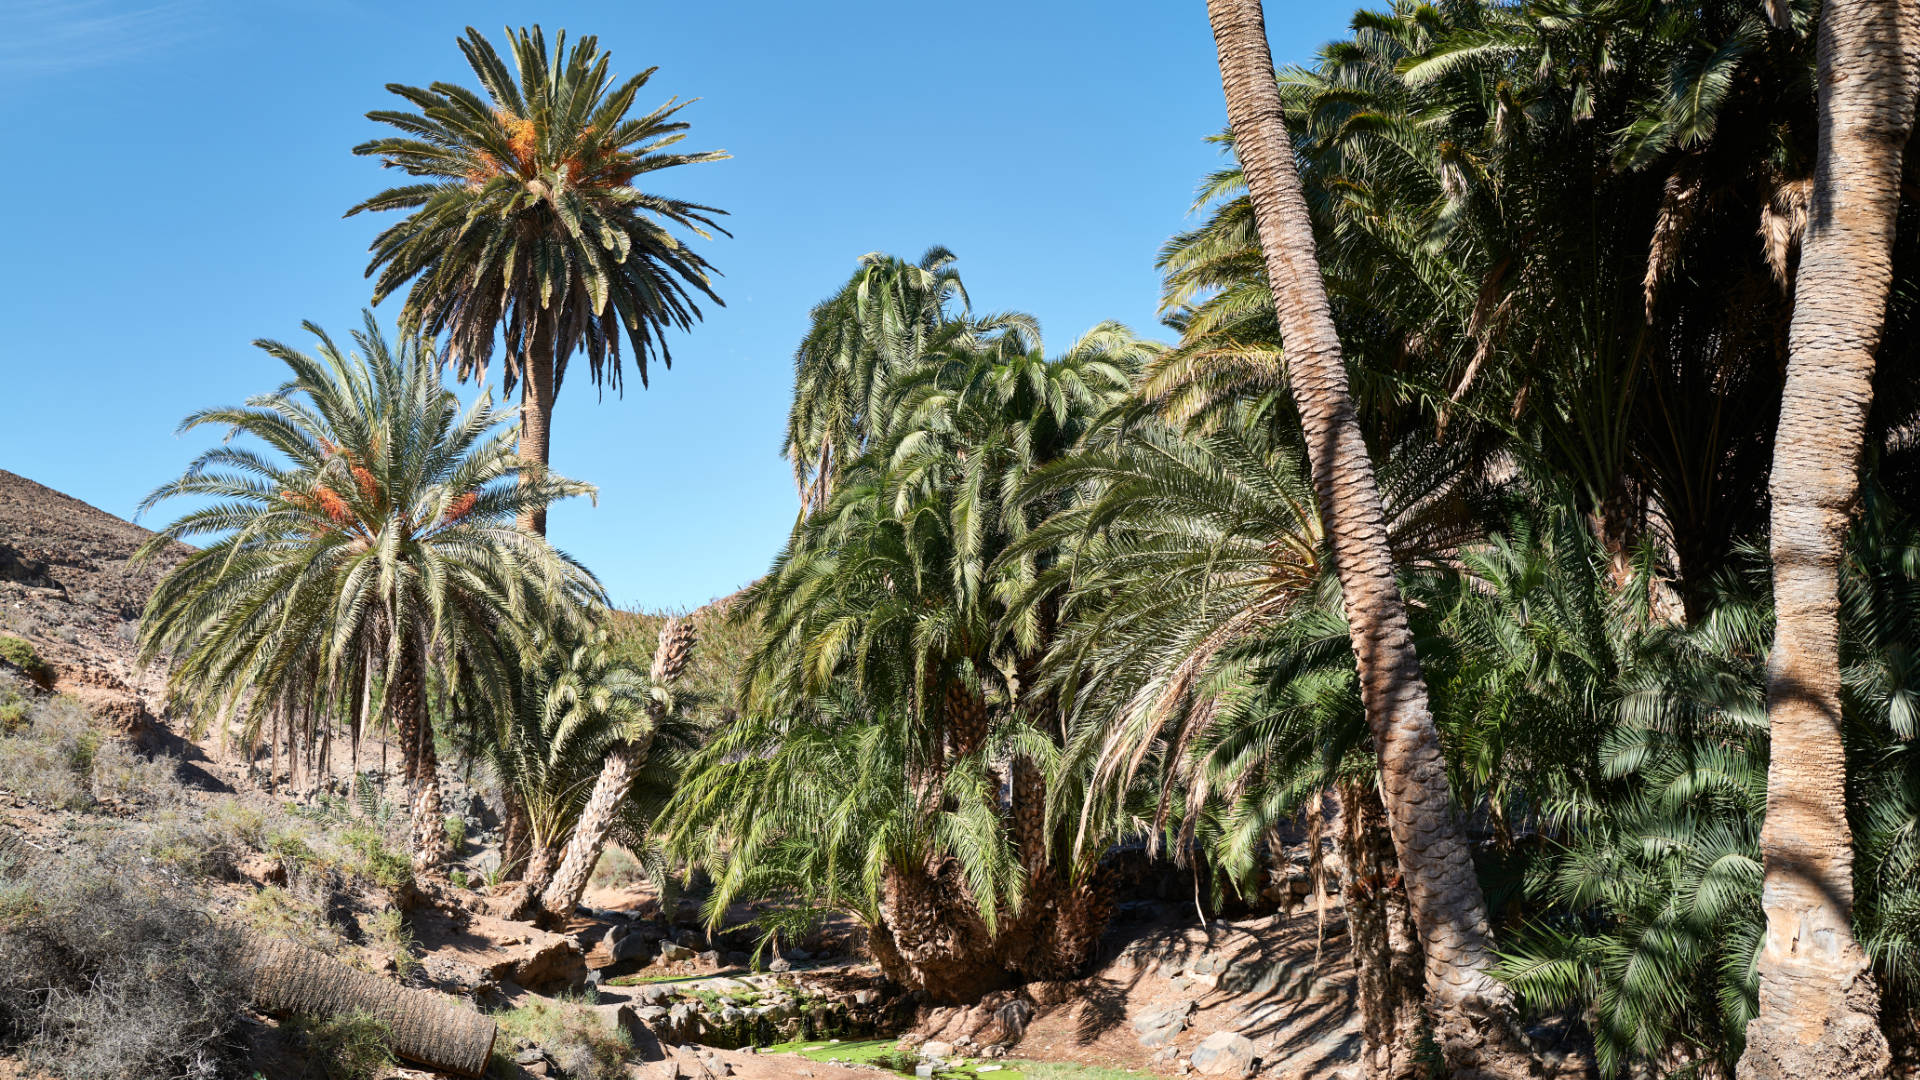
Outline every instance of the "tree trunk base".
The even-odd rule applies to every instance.
[[[1835,993],[1829,976],[1816,979],[1825,986],[1810,986],[1816,976],[1794,976],[1777,970],[1763,982],[1760,1016],[1748,1024],[1747,1043],[1736,1074],[1742,1080],[1871,1080],[1887,1076],[1892,1063],[1888,1043],[1878,1023],[1879,998],[1870,974],[1863,970],[1839,993]],[[1779,997],[1803,1006],[1790,1012],[1783,1007],[1769,1009],[1765,1003],[1768,997]],[[1804,1004],[1826,998],[1828,1007],[1819,1015],[1807,1015]],[[1800,986],[1781,986],[1782,982],[1798,982]]]
[[[1526,1045],[1520,1033],[1510,1026],[1511,1006],[1499,1003],[1480,1008],[1467,1007],[1434,1014],[1433,1035],[1446,1066],[1447,1074],[1455,1080],[1536,1080],[1543,1075],[1538,1060]]]

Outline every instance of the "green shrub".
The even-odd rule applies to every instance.
[[[382,833],[372,828],[362,826],[347,830],[340,838],[342,843],[355,859],[345,868],[350,876],[389,889],[398,889],[409,885],[413,881],[411,862],[405,853],[394,849]]]
[[[457,856],[464,850],[467,833],[467,825],[464,817],[456,814],[450,814],[445,817],[444,826],[445,836],[449,852]]]
[[[318,1064],[328,1080],[380,1080],[399,1064],[390,1050],[392,1030],[389,1025],[368,1013],[356,1011],[342,1014],[323,1020],[300,1020],[294,1025],[306,1043],[312,1063]]]
[[[50,668],[38,654],[32,644],[21,638],[12,635],[0,634],[0,660],[5,660],[18,668],[30,678],[43,686],[50,684],[52,672]]]

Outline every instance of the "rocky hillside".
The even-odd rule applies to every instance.
[[[189,550],[183,544],[144,565],[132,565],[132,556],[154,534],[118,517],[8,471],[0,469],[0,632],[28,640],[49,666],[57,689],[82,699],[98,714],[136,737],[148,731],[162,708],[159,672],[143,670],[135,662],[135,641],[141,608],[157,580]]]

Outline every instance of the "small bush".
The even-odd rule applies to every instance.
[[[369,947],[383,959],[390,961],[393,971],[404,980],[420,967],[419,960],[414,956],[415,938],[401,911],[386,908],[366,920]]]
[[[70,699],[58,698],[28,704],[13,735],[0,736],[0,786],[37,803],[63,809],[83,809],[93,802],[89,773],[102,740],[85,708]]]
[[[595,888],[612,889],[628,888],[644,883],[647,879],[645,868],[625,847],[609,843],[604,847],[590,879],[590,885]]]
[[[289,887],[269,885],[248,897],[241,907],[242,916],[249,925],[267,935],[287,938],[309,948],[331,955],[342,956],[346,945],[337,928],[328,920],[323,899],[314,895],[313,891],[300,885]]]
[[[356,1011],[321,1020],[301,1020],[296,1023],[296,1029],[305,1041],[312,1062],[319,1065],[327,1080],[376,1080],[389,1074],[399,1064],[389,1048],[393,1034],[390,1026],[372,1015]]]
[[[632,1047],[625,1032],[611,1028],[580,999],[561,997],[551,999],[529,998],[527,1004],[495,1016],[503,1037],[496,1043],[496,1061],[510,1065],[510,1048],[517,1037],[527,1039],[546,1051],[570,1080],[624,1080],[627,1075],[625,1060]]]
[[[445,817],[444,826],[445,836],[449,852],[457,857],[464,849],[467,836],[467,824],[463,816],[455,814],[450,814]]]
[[[210,1078],[221,1074],[237,1052],[232,1034],[243,1002],[237,932],[210,919],[198,906],[197,898],[144,872],[136,862],[104,858],[38,861],[22,866],[0,866],[0,1045],[16,1049],[39,1069],[68,1080],[149,1080],[153,1078]]]
[[[30,678],[43,686],[50,684],[52,672],[50,668],[40,656],[30,642],[12,635],[0,634],[0,658],[17,667]]]
[[[395,850],[384,834],[370,827],[359,827],[349,830],[341,836],[341,842],[355,858],[344,868],[351,876],[388,889],[399,889],[411,884],[413,879],[410,859],[404,852]]]
[[[90,774],[91,787],[95,797],[152,807],[181,805],[185,801],[183,787],[178,783],[175,760],[164,757],[148,757],[127,744],[117,740],[105,740],[94,752]]]

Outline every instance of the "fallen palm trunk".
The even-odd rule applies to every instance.
[[[363,1012],[386,1024],[391,1031],[390,1049],[401,1058],[442,1071],[470,1077],[480,1077],[487,1068],[497,1032],[496,1022],[440,993],[405,988],[290,941],[249,935],[245,952],[252,1004],[265,1012],[323,1019],[351,1012]]]

